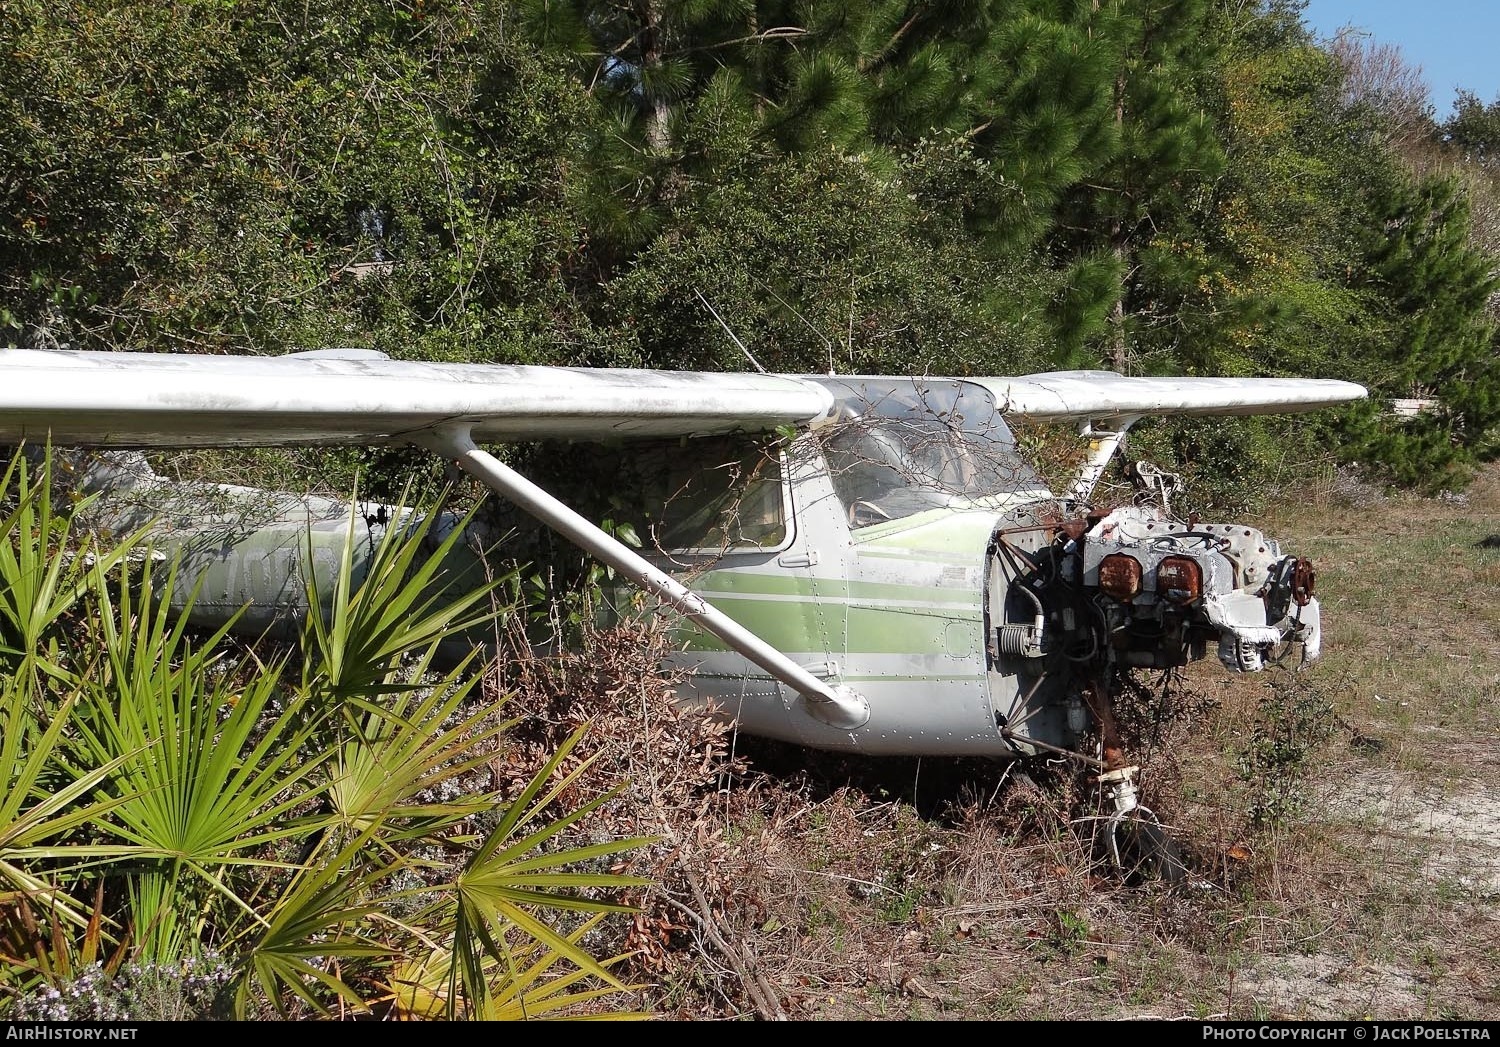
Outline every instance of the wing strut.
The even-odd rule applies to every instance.
[[[416,442],[454,461],[456,465],[548,526],[655,595],[806,699],[807,711],[820,720],[840,729],[855,729],[868,721],[870,713],[867,700],[846,686],[829,686],[727,615],[538,486],[475,445],[469,426],[450,426],[431,430]]]
[[[1128,431],[1141,418],[1138,414],[1121,416],[1115,420],[1113,430],[1099,430],[1086,420],[1080,427],[1080,435],[1090,437],[1090,456],[1082,466],[1069,491],[1068,498],[1078,502],[1087,502],[1105,469],[1123,442]]]

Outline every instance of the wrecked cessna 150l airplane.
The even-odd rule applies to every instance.
[[[1312,566],[1248,525],[1175,520],[1162,487],[1155,504],[1094,512],[1088,498],[1131,425],[1146,414],[1239,415],[1308,410],[1365,397],[1362,386],[1336,380],[1125,377],[1097,370],[969,379],[768,375],[401,362],[367,350],[323,350],[273,358],[0,349],[0,442],[115,448],[416,444],[442,456],[684,615],[688,695],[714,701],[748,731],[812,747],[875,754],[1013,756],[1062,751],[1094,765],[1120,819],[1136,812],[1135,773],[1113,729],[1112,690],[1129,667],[1171,668],[1213,652],[1229,671],[1256,671],[1292,644],[1317,657],[1321,630]],[[384,524],[377,512],[348,529],[348,509],[335,501],[285,497],[259,519],[221,510],[156,527],[155,546],[184,556],[184,591],[200,586],[196,613],[225,617],[248,604],[241,626],[255,631],[301,610],[309,547],[315,567]],[[638,553],[477,445],[538,440],[599,443],[571,460],[594,467],[576,486],[633,487],[652,540]],[[1053,493],[1020,454],[1006,418],[1077,423],[1091,450],[1069,491]],[[100,474],[104,486],[150,492],[168,484],[148,472]],[[241,508],[266,493],[201,484]]]

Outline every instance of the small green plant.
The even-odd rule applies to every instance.
[[[921,890],[915,886],[908,886],[902,891],[888,891],[882,894],[882,902],[879,913],[880,919],[888,924],[903,925],[910,921],[917,909],[921,898]]]
[[[1083,947],[1089,939],[1091,930],[1086,916],[1073,910],[1063,909],[1055,912],[1055,924],[1052,931],[1052,944],[1064,953],[1071,954]]]
[[[1260,704],[1260,716],[1248,741],[1236,754],[1237,771],[1251,787],[1249,815],[1252,825],[1258,829],[1277,828],[1298,815],[1306,800],[1303,782],[1309,767],[1309,758],[1331,740],[1339,720],[1325,692],[1305,677],[1279,673],[1267,680],[1268,698]]]
[[[844,928],[844,921],[840,914],[824,902],[815,898],[807,901],[803,929],[806,934],[816,934],[823,931],[841,933]]]

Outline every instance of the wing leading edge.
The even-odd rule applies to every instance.
[[[50,440],[57,445],[157,447],[363,444],[412,439],[439,426],[469,427],[475,440],[500,442],[552,438],[600,439],[615,436],[673,436],[820,424],[833,410],[832,395],[820,386],[793,378],[764,374],[429,363],[390,360],[377,353],[342,351],[267,357],[0,349],[0,443]]]
[[[502,442],[546,438],[596,439],[627,436],[667,436],[819,425],[834,412],[832,394],[818,383],[783,375],[395,361],[367,351],[340,350],[273,357],[0,349],[0,443],[47,439],[62,445],[162,447],[370,443],[411,439],[440,425],[470,427],[475,440]],[[1155,414],[1238,415],[1303,411],[1363,398],[1367,390],[1354,383],[1324,379],[1127,377],[1101,370],[966,379],[989,389],[1007,414],[1047,421],[1076,419],[1110,421]]]
[[[1105,421],[1159,414],[1236,415],[1300,412],[1365,398],[1368,390],[1355,383],[1326,379],[1173,377],[1128,377],[1105,371],[1061,371],[1010,378],[995,377],[968,379],[989,388],[1006,414],[1047,422],[1075,419]]]

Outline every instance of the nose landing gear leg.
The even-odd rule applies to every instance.
[[[1172,886],[1186,884],[1188,873],[1179,848],[1151,809],[1140,803],[1137,781],[1139,767],[1127,763],[1106,687],[1095,684],[1086,690],[1089,707],[1100,730],[1105,769],[1097,778],[1114,809],[1105,829],[1106,843],[1112,864],[1129,880],[1155,879]]]

